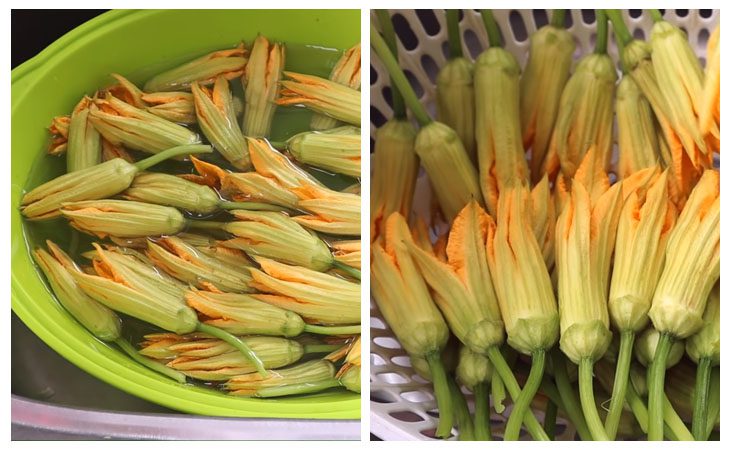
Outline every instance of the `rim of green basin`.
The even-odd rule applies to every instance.
[[[360,419],[360,395],[347,392],[334,392],[280,399],[260,399],[236,397],[214,390],[188,384],[182,385],[135,363],[119,350],[98,340],[73,319],[55,300],[40,279],[31,259],[24,234],[21,215],[17,207],[28,173],[16,173],[15,168],[29,158],[35,159],[40,151],[21,152],[15,148],[22,137],[12,138],[11,208],[11,303],[13,311],[38,337],[65,358],[87,372],[124,391],[169,408],[193,414],[240,417],[322,419]],[[113,28],[121,27],[166,11],[152,10],[115,10],[103,14],[79,26],[56,41],[36,56],[13,70],[11,74],[11,116],[16,120],[15,114],[35,84],[47,76],[53,76],[52,69],[69,54],[88,44],[101,34]],[[346,26],[360,28],[360,14],[354,10],[316,12],[334,24],[333,28],[344,30]],[[356,42],[340,42],[340,49]],[[293,19],[294,15],[289,14],[288,19],[293,26],[297,26]],[[311,14],[314,10],[302,10],[301,15]],[[352,38],[353,31],[345,32]],[[272,10],[273,15],[282,10]],[[358,32],[354,40],[360,40]],[[37,131],[46,133],[45,129]]]

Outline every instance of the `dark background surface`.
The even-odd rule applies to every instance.
[[[79,25],[106,11],[107,10],[25,10],[13,9],[11,13],[11,69],[16,67],[34,56],[56,40]]]

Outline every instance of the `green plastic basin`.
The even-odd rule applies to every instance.
[[[185,412],[204,415],[269,418],[356,419],[360,417],[360,397],[356,394],[340,392],[271,400],[238,398],[206,388],[178,384],[133,362],[119,351],[96,339],[61,308],[46,289],[30,259],[18,206],[31,169],[45,179],[43,163],[47,160],[41,157],[48,143],[47,127],[52,117],[70,112],[81,95],[110,84],[109,72],[118,72],[137,82],[186,60],[220,48],[232,47],[242,40],[250,43],[259,32],[272,39],[297,45],[315,45],[339,49],[347,48],[360,41],[360,10],[167,10],[121,11],[107,12],[68,33],[31,60],[12,71],[11,105],[12,129],[11,184],[11,287],[12,309],[29,328],[58,353],[84,370],[116,387],[150,401]],[[287,69],[296,70],[308,66],[305,55],[287,59]]]

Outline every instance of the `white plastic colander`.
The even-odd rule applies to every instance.
[[[405,353],[380,314],[375,303],[371,301],[371,432],[383,440],[430,440],[437,425],[436,403],[430,383],[415,374]],[[438,69],[446,63],[448,56],[445,10],[390,10],[399,39],[399,60],[416,92],[433,117],[435,117],[435,81]],[[513,53],[524,68],[527,58],[529,35],[550,20],[547,10],[494,10],[494,15],[501,29],[506,49]],[[719,10],[666,10],[664,19],[686,30],[690,42],[704,64],[706,43],[710,33],[719,23]],[[393,115],[386,99],[389,95],[389,78],[376,53],[371,52],[371,136],[375,135],[375,129]],[[592,51],[596,32],[595,14],[593,10],[571,10],[566,13],[566,27],[576,39],[575,62],[585,53]],[[464,10],[460,24],[465,56],[475,58],[487,47],[487,36],[478,10]],[[649,38],[653,22],[646,11],[632,10],[623,13],[628,27],[635,38]],[[414,213],[429,218],[431,193],[425,173],[420,171],[414,201]],[[571,425],[559,418],[556,439],[572,440],[575,434]],[[492,427],[496,440],[501,434],[508,411],[503,416],[492,415]],[[612,35],[609,41],[609,54],[617,61],[617,48]],[[466,397],[473,406],[471,394]],[[374,13],[372,19],[379,29]]]

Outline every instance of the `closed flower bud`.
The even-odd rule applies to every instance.
[[[243,294],[210,292],[191,289],[185,296],[188,305],[198,311],[206,318],[203,322],[221,329],[225,330],[234,335],[245,335],[254,334],[289,337],[296,337],[304,331],[304,321],[296,314],[265,303]]]
[[[323,324],[360,324],[360,285],[332,275],[321,273],[301,267],[285,265],[259,256],[256,260],[260,265],[262,270],[250,269],[254,282],[254,287],[265,294],[253,294],[254,298],[299,314],[309,322]]]
[[[339,241],[331,242],[330,245],[332,249],[335,260],[354,268],[361,269],[361,244],[360,240],[343,240]]]
[[[305,383],[309,383],[313,384],[333,379],[335,373],[335,369],[332,363],[326,360],[321,359],[302,363],[286,368],[275,370],[269,370],[266,378],[256,373],[237,375],[230,378],[225,385],[226,389],[233,395],[244,396],[256,396],[259,391],[268,388],[278,388]]]
[[[545,25],[530,36],[529,57],[520,82],[520,119],[522,126],[522,141],[525,149],[531,149],[530,168],[534,184],[543,176],[542,165],[548,150],[550,139],[558,112],[561,95],[568,80],[575,46],[574,38],[567,30],[551,25]]]
[[[302,186],[321,186],[323,185],[308,173],[291,162],[283,155],[271,147],[268,142],[262,139],[247,138],[248,148],[255,171],[259,174],[266,177],[275,179],[281,185],[286,188],[296,188]]]
[[[552,175],[557,168],[554,163],[557,157],[561,170],[568,176],[573,176],[588,149],[594,145],[599,160],[606,169],[611,155],[613,128],[613,103],[617,76],[613,62],[607,54],[594,53],[586,56],[578,63],[574,73],[568,81],[562,94],[558,113],[548,155],[543,166],[546,172]]]
[[[192,94],[188,92],[159,92],[155,93],[148,93],[142,94],[142,100],[149,105],[145,107],[145,110],[157,116],[173,122],[184,124],[195,124],[197,120],[194,103],[194,99]]]
[[[698,113],[698,120],[701,134],[705,136],[713,132],[713,125],[716,130],[720,119],[720,28],[719,24],[711,34],[707,44],[707,62],[705,70],[704,84],[700,104],[701,106]],[[719,134],[716,139],[719,141]]]
[[[323,132],[304,132],[296,135],[287,140],[287,149],[295,159],[301,163],[321,168],[331,172],[344,174],[353,177],[361,177],[361,137],[359,128],[348,126],[333,129]]]
[[[279,105],[303,105],[313,111],[356,126],[360,126],[360,91],[317,76],[284,71],[284,75],[289,79],[281,82],[280,98],[275,102]]]
[[[233,106],[229,83],[224,77],[218,77],[211,91],[197,83],[191,84],[198,124],[205,135],[221,154],[235,167],[240,170],[247,170],[252,167],[245,140],[238,125]]]
[[[51,134],[51,141],[47,151],[49,155],[58,156],[64,154],[67,150],[67,145],[70,122],[70,116],[58,116],[53,118],[51,124],[48,129]]]
[[[459,351],[459,361],[456,370],[456,377],[458,381],[472,391],[481,383],[491,381],[493,370],[491,363],[487,357],[471,350],[466,346],[462,346]]]
[[[262,202],[280,206],[285,208],[296,209],[299,200],[297,196],[284,187],[274,178],[267,177],[255,172],[245,172],[243,173],[231,173],[226,175],[222,180],[221,193],[225,196],[239,202],[251,201],[256,202]]]
[[[283,45],[277,43],[271,44],[264,36],[260,35],[254,41],[248,62],[245,67],[241,80],[244,88],[245,103],[242,128],[244,135],[252,137],[264,137],[269,135],[270,130],[276,105],[275,101],[278,95],[280,82],[285,61],[285,49]]]
[[[99,133],[92,125],[89,120],[90,107],[92,103],[92,99],[88,97],[84,97],[73,110],[68,130],[68,142],[66,154],[67,170],[69,173],[97,165],[101,162],[101,139]]]
[[[355,236],[360,235],[360,210],[361,197],[358,195],[335,191],[325,188],[311,185],[291,190],[299,197],[296,208],[309,213],[305,215],[299,215],[292,218],[296,222],[305,227],[319,232],[336,235]]]
[[[215,191],[211,188],[194,183],[173,175],[161,173],[143,173],[136,176],[130,187],[122,193],[122,197],[129,200],[160,205],[171,206],[188,211],[203,214],[209,214],[216,211],[221,200]]]
[[[655,327],[659,332],[672,334],[679,339],[686,338],[699,330],[703,322],[702,318],[709,293],[719,276],[720,203],[719,192],[719,172],[715,170],[706,170],[687,201],[668,239],[666,247],[666,262],[654,295],[649,315]]]
[[[91,200],[68,203],[63,203],[61,213],[69,222],[72,226],[80,231],[103,238],[111,236],[126,238],[167,235],[175,234],[183,230],[186,225],[186,220],[178,210],[170,207],[123,200]]]
[[[156,242],[148,241],[147,255],[154,264],[174,278],[199,288],[219,292],[250,292],[254,290],[249,286],[252,280],[249,273],[248,264],[242,265],[236,265],[207,254],[201,249],[197,248],[174,236],[161,238]]]
[[[459,137],[467,153],[472,161],[476,161],[475,120],[474,73],[474,66],[471,61],[463,57],[450,59],[440,70],[436,80],[436,98],[438,113],[438,120],[453,129]]]
[[[704,358],[711,358],[713,365],[719,365],[720,361],[720,285],[717,283],[709,296],[703,317],[703,324],[701,329],[695,334],[689,337],[686,342],[686,350],[691,359],[697,363]]]
[[[224,224],[222,229],[234,235],[233,239],[223,242],[224,246],[240,249],[252,256],[261,256],[289,264],[296,265],[319,271],[325,271],[332,267],[334,259],[326,244],[313,233],[305,229],[291,218],[284,214],[275,212],[234,210],[230,212],[238,220]]]
[[[34,259],[42,270],[58,302],[77,320],[96,337],[105,341],[113,341],[121,337],[121,322],[118,316],[111,310],[87,295],[77,284],[72,273],[81,271],[69,256],[51,241],[46,241],[50,253],[40,248],[33,251]]]
[[[475,62],[474,79],[476,102],[476,137],[481,189],[489,212],[493,215],[497,213],[497,199],[501,191],[515,184],[526,184],[529,177],[522,140],[520,118],[519,91],[520,67],[512,54],[500,47],[493,47],[482,53]]]
[[[420,158],[421,163],[428,174],[434,192],[440,206],[447,220],[451,221],[466,204],[473,200],[482,205],[482,194],[480,190],[477,170],[469,159],[464,147],[455,131],[442,123],[432,122],[421,128],[416,138],[415,151]]]
[[[660,334],[656,329],[649,327],[637,338],[635,345],[635,351],[637,359],[643,366],[648,367],[653,362],[660,336]],[[684,354],[685,348],[685,343],[681,340],[677,340],[672,343],[671,348],[667,357],[666,367],[669,368],[678,364]]]
[[[660,165],[663,161],[660,155],[659,142],[659,135],[655,125],[655,119],[649,103],[631,76],[624,76],[618,86],[616,102],[616,112],[619,141],[619,153],[618,174],[619,178],[624,178],[641,169]]]
[[[374,241],[382,232],[387,218],[395,211],[405,217],[409,217],[419,166],[419,159],[415,152],[416,130],[412,123],[406,120],[393,119],[387,122],[375,132],[375,147],[371,162],[372,166],[370,207],[371,213],[371,240]]]
[[[105,98],[95,100],[89,112],[89,120],[104,138],[114,144],[149,153],[158,153],[171,147],[201,143],[197,134],[182,126],[130,105],[108,94]]]
[[[150,92],[188,90],[192,83],[196,81],[203,85],[209,85],[214,83],[217,77],[222,76],[226,79],[230,80],[241,76],[248,59],[247,51],[241,43],[237,48],[216,51],[205,55],[162,73],[147,81],[144,87],[145,91]]]

